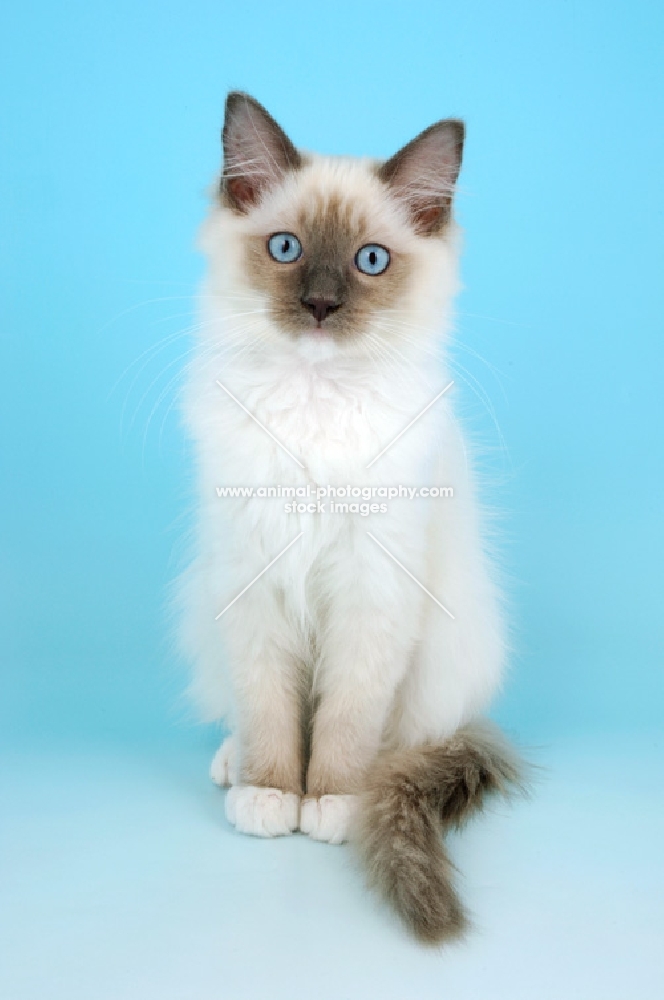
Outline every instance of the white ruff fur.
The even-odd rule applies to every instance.
[[[194,666],[193,692],[205,719],[225,719],[236,734],[241,782],[246,746],[258,746],[278,765],[294,735],[293,705],[301,700],[315,705],[320,744],[311,746],[312,765],[349,778],[317,802],[303,798],[301,828],[315,838],[336,842],[345,839],[354,793],[361,789],[361,775],[380,745],[410,746],[447,737],[486,708],[498,685],[504,657],[503,623],[482,542],[467,448],[452,412],[452,391],[441,398],[368,470],[366,466],[451,380],[440,361],[457,281],[457,232],[452,222],[435,238],[416,235],[404,211],[364,161],[312,157],[244,216],[216,204],[203,230],[202,245],[209,258],[209,274],[203,290],[198,352],[190,371],[185,406],[186,425],[196,445],[198,521],[195,559],[182,581],[184,647]],[[245,272],[241,244],[246,235],[296,230],[298,209],[312,198],[334,195],[372,220],[372,241],[408,254],[415,264],[397,314],[377,311],[362,335],[339,341],[316,333],[290,336],[272,322],[264,295],[253,288]],[[453,499],[387,500],[388,512],[366,517],[355,514],[285,514],[283,499],[218,498],[218,486],[308,485],[452,486]],[[298,795],[251,786],[252,780],[229,791],[228,819],[246,832],[267,835],[287,833],[299,826]],[[213,766],[213,779],[228,784],[236,766],[228,746]],[[454,615],[454,621],[369,537],[367,529]],[[303,536],[216,621],[216,616],[301,531]],[[300,466],[216,384],[218,379],[305,467]]]

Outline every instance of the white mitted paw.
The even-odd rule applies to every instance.
[[[226,738],[212,760],[210,768],[210,777],[215,784],[223,787],[237,784],[238,778],[237,743],[235,737],[231,735]]]
[[[226,795],[225,807],[226,819],[240,832],[263,837],[271,837],[289,834],[298,829],[300,806],[300,799],[298,795],[271,788],[237,785],[233,785]]]
[[[329,794],[318,798],[305,798],[302,803],[300,821],[300,828],[302,832],[308,834],[312,839],[328,842],[332,844],[340,844],[348,839],[349,827],[356,808],[357,800],[357,795],[341,795]]]

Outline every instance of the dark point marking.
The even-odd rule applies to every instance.
[[[222,137],[224,153],[224,164],[220,187],[221,200],[227,207],[244,214],[259,202],[264,192],[281,181],[288,171],[300,169],[302,158],[290,139],[263,106],[247,94],[235,91],[227,96]]]
[[[422,235],[433,235],[440,232],[450,219],[454,187],[460,170],[465,133],[464,123],[457,119],[445,119],[429,127],[412,140],[378,168],[377,175],[398,198],[407,204],[415,230]]]
[[[272,318],[283,331],[294,336],[319,326],[339,340],[361,334],[373,315],[382,309],[396,307],[403,295],[411,272],[410,256],[391,251],[391,266],[380,275],[366,275],[355,267],[355,257],[359,248],[373,240],[371,230],[363,213],[354,213],[352,201],[335,194],[325,197],[321,194],[300,210],[292,230],[302,243],[302,254],[298,261],[285,267],[274,261],[266,251],[264,237],[252,236],[246,238],[246,265],[253,285],[267,294]]]

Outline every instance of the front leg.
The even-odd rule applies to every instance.
[[[272,836],[292,833],[298,826],[303,781],[301,667],[296,636],[290,635],[286,622],[256,594],[228,622],[232,653],[232,673],[237,715],[237,734],[239,761],[239,783],[229,789],[226,799],[226,818],[241,832],[261,836]]]
[[[378,567],[371,551],[365,565],[357,558],[350,565],[353,575],[328,606],[315,693],[317,706],[313,721],[310,758],[300,828],[314,838],[338,843],[345,839],[367,767],[379,748],[388,714],[393,704],[396,690],[406,671],[415,641],[419,607],[417,594],[406,576],[398,576],[381,559]]]

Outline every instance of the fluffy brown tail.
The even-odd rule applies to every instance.
[[[523,790],[522,769],[518,759],[498,730],[486,724],[473,723],[460,729],[444,743],[383,752],[377,757],[369,773],[359,812],[356,839],[372,885],[379,890],[417,937],[424,942],[437,943],[461,935],[467,923],[465,912],[454,887],[453,868],[444,849],[442,834],[452,826],[460,826],[474,812],[482,807],[487,796],[497,792],[508,794],[513,787]]]

